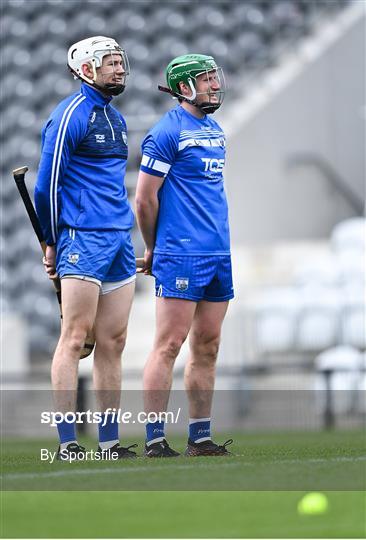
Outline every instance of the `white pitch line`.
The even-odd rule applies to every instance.
[[[121,468],[117,468],[83,469],[74,469],[62,471],[57,471],[33,473],[10,473],[2,475],[2,480],[33,479],[54,478],[68,476],[77,476],[107,474],[119,474],[145,472],[150,472],[173,469],[173,470],[208,469],[217,467],[217,461],[216,463],[204,464],[200,463],[192,464],[179,464],[163,466],[162,465]],[[354,457],[340,456],[342,457],[327,458],[291,459],[257,463],[249,462],[236,462],[224,463],[220,462],[219,468],[225,467],[226,468],[241,466],[246,467],[254,467],[272,465],[308,463],[306,464],[353,462],[366,461],[366,456],[358,456]],[[244,455],[235,455],[234,457],[247,457]],[[229,456],[227,459],[231,459]]]
[[[79,470],[75,469],[64,471],[54,471],[43,473],[44,472],[36,473],[10,473],[2,476],[2,480],[12,479],[35,478],[48,478],[79,475],[80,476],[94,474],[109,474],[146,472],[150,472],[173,469],[176,470],[184,470],[202,468],[210,468],[214,466],[213,464],[199,464],[195,465],[177,465],[173,467],[165,466],[149,466],[121,468],[110,468],[84,469]],[[220,466],[231,467],[238,464],[236,463],[221,463]]]

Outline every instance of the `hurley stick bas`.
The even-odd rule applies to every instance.
[[[35,233],[37,237],[44,255],[45,255],[47,245],[44,239],[43,234],[39,220],[32,202],[29,195],[25,182],[25,175],[28,170],[27,165],[13,170],[13,176],[17,187],[25,207]],[[88,335],[83,348],[80,353],[80,359],[84,358],[90,355],[94,348],[95,340],[93,335]],[[55,290],[60,310],[61,322],[62,320],[61,286],[60,278],[58,279],[52,280]]]

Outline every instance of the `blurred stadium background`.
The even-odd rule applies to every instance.
[[[59,332],[58,310],[52,287],[44,274],[39,247],[12,179],[11,169],[28,164],[27,184],[32,193],[37,173],[42,125],[58,102],[79,87],[66,67],[66,52],[72,43],[91,35],[112,35],[127,51],[132,69],[125,93],[114,102],[127,119],[130,153],[126,180],[132,204],[140,159],[140,143],[146,131],[174,103],[156,88],[171,57],[188,52],[211,53],[225,70],[229,91],[217,116],[228,136],[226,183],[230,207],[236,295],[225,323],[218,367],[217,389],[234,390],[243,426],[264,426],[270,404],[260,409],[245,398],[249,390],[281,392],[332,388],[337,390],[332,402],[320,398],[311,427],[332,423],[331,410],[338,412],[337,421],[359,425],[365,414],[365,306],[364,283],[365,232],[364,206],[365,142],[365,2],[356,0],[161,1],[65,0],[1,0],[1,230],[0,243],[2,389],[49,388],[50,363]],[[139,276],[124,359],[124,388],[140,389],[142,368],[154,334],[154,300],[152,279]],[[175,388],[181,388],[185,349],[177,360]],[[88,386],[92,359],[82,361],[79,369]],[[133,235],[137,255],[142,256],[142,240],[135,228]],[[302,412],[290,419],[293,426],[305,426]],[[288,401],[277,415],[286,428]]]

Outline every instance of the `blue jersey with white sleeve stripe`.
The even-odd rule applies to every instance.
[[[42,143],[41,156],[35,190],[35,200],[36,208],[47,244],[52,245],[56,243],[60,230],[65,227],[83,230],[129,230],[133,225],[133,214],[128,201],[124,180],[128,150],[126,124],[121,114],[110,104],[111,98],[105,96],[87,84],[83,83],[79,92],[62,101],[51,114],[42,131]]]
[[[209,116],[199,119],[179,105],[166,114],[149,132],[142,143],[142,160],[140,170],[152,175],[164,177],[164,181],[159,191],[159,210],[156,240],[154,252],[162,254],[201,255],[230,255],[230,245],[227,203],[223,179],[223,170],[225,162],[225,136],[220,126]]]

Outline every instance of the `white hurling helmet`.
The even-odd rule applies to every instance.
[[[72,45],[68,51],[68,65],[75,78],[78,78],[112,95],[117,95],[122,93],[125,87],[127,77],[129,73],[129,64],[127,54],[114,39],[103,36],[95,36],[80,41]],[[95,82],[97,76],[96,69],[101,67],[103,58],[107,54],[113,55],[117,54],[121,55],[124,72],[123,80],[121,84],[106,84],[102,87],[98,86]],[[90,62],[93,72],[93,79],[88,78],[83,74],[82,65]]]

